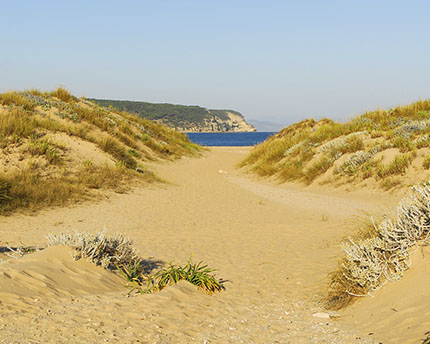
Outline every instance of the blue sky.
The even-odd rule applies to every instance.
[[[143,1],[79,1],[1,1],[0,28],[3,36],[0,42],[0,91],[35,88],[49,90],[62,85],[78,96],[202,105],[209,108],[228,108],[240,111],[249,119],[269,120],[288,123],[311,117],[327,117],[344,120],[363,111],[381,107],[385,108],[430,97],[430,1],[251,1],[203,1]]]

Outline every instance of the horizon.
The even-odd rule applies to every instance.
[[[366,111],[382,108],[386,109],[428,98],[430,94],[430,69],[427,62],[430,47],[425,44],[430,27],[426,17],[430,4],[424,1],[381,1],[376,4],[368,0],[355,4],[336,1],[323,2],[309,1],[299,3],[276,1],[263,2],[225,1],[209,4],[192,1],[185,3],[168,2],[161,4],[136,1],[121,4],[111,1],[77,2],[61,5],[53,1],[31,2],[18,1],[4,6],[5,17],[0,26],[7,34],[2,42],[5,48],[0,57],[0,92],[36,88],[44,91],[62,86],[78,97],[124,100],[199,106],[210,109],[229,109],[239,111],[246,119],[288,124],[305,119],[327,117],[337,121],[345,121]]]

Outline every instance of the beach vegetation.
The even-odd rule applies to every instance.
[[[254,147],[248,156],[241,161],[239,166],[249,172],[260,176],[269,177],[273,176],[281,181],[295,181],[311,184],[317,181],[324,182],[320,177],[328,171],[338,176],[332,180],[348,182],[353,179],[359,182],[365,179],[373,179],[384,189],[388,183],[383,179],[408,173],[408,167],[418,155],[419,150],[430,146],[430,100],[422,100],[406,106],[400,106],[387,110],[380,109],[362,114],[345,123],[338,123],[328,119],[317,121],[311,119],[302,121],[285,128],[262,143]],[[385,164],[380,160],[386,149],[396,149],[400,153],[390,164]]]
[[[396,219],[385,218],[378,224],[373,224],[355,236],[342,243],[342,248],[345,254],[339,263],[339,268],[330,275],[327,304],[328,308],[337,309],[345,307],[361,297],[369,296],[373,292],[383,287],[386,283],[398,281],[410,267],[413,250],[416,245],[430,245],[430,230],[428,226],[430,222],[430,184],[426,183],[412,188],[411,193],[399,203]]]
[[[72,202],[77,202],[98,196],[90,191],[97,189],[112,189],[118,192],[124,192],[134,184],[161,181],[144,166],[145,162],[166,159],[172,160],[185,156],[198,156],[203,148],[190,142],[186,135],[123,111],[106,109],[84,99],[79,99],[61,87],[51,92],[42,92],[35,90],[20,92],[16,91],[0,94],[0,159],[6,163],[4,170],[0,175],[0,180],[5,181],[2,191],[0,213],[9,213],[19,208],[26,208],[32,211],[47,206],[63,205]],[[84,149],[91,149],[99,156],[97,164],[94,160],[89,162]],[[66,137],[73,138],[74,146],[68,144],[72,141]],[[88,147],[81,150],[79,146]]]
[[[113,237],[107,236],[107,229],[97,233],[81,232],[63,232],[56,234],[47,234],[47,247],[58,245],[71,247],[75,252],[73,257],[75,260],[82,259],[86,259],[92,263],[110,271],[119,273],[126,279],[128,288],[130,288],[130,292],[136,291],[140,293],[149,293],[160,291],[169,286],[177,283],[182,280],[189,282],[205,292],[211,294],[224,290],[223,281],[216,279],[213,274],[214,270],[201,262],[197,263],[192,263],[191,257],[185,266],[181,266],[170,264],[166,267],[159,270],[153,274],[148,274],[144,259],[139,256],[133,246],[132,241],[121,234],[115,234]],[[161,263],[157,262],[156,266]]]

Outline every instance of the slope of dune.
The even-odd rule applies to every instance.
[[[317,122],[312,119],[293,124],[254,148],[248,156],[239,164],[248,171],[262,177],[271,177],[279,182],[294,181],[306,184],[328,184],[332,186],[359,190],[364,187],[388,190],[404,188],[428,179],[430,175],[430,101],[426,100],[387,110],[379,110],[368,112],[345,123],[337,123],[328,119],[323,119]]]
[[[12,298],[16,301],[20,299],[22,304],[38,302],[34,300],[48,299],[53,299],[90,294],[102,294],[108,292],[117,292],[123,290],[124,280],[118,276],[101,268],[83,259],[77,261],[73,260],[71,249],[64,246],[53,246],[37,252],[30,254],[18,259],[12,259],[0,265],[0,292],[2,303],[6,306]]]

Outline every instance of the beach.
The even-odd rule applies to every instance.
[[[384,215],[394,216],[397,203],[405,193],[389,193],[364,189],[350,192],[325,186],[304,187],[298,184],[278,184],[273,180],[262,180],[239,171],[235,165],[250,152],[248,147],[215,147],[200,158],[184,158],[175,162],[153,163],[151,167],[167,183],[135,188],[130,192],[122,194],[110,192],[97,202],[85,202],[69,207],[43,210],[35,214],[18,213],[0,219],[1,246],[44,246],[46,234],[75,230],[97,232],[106,227],[110,235],[118,232],[132,239],[141,256],[148,260],[185,264],[191,257],[194,262],[202,261],[217,270],[216,276],[225,280],[225,290],[211,297],[184,281],[155,294],[127,296],[124,280],[85,261],[73,261],[67,248],[55,247],[0,265],[1,290],[0,342],[12,343],[297,343],[416,343],[430,328],[430,314],[423,298],[429,294],[424,287],[419,289],[419,298],[406,292],[416,284],[425,285],[430,264],[418,258],[403,280],[380,289],[374,298],[365,298],[333,317],[325,318],[324,299],[329,273],[335,270],[342,253],[339,243],[369,221],[370,215],[379,220]],[[401,294],[403,302],[393,307]],[[424,256],[429,253],[423,247],[420,254]]]

